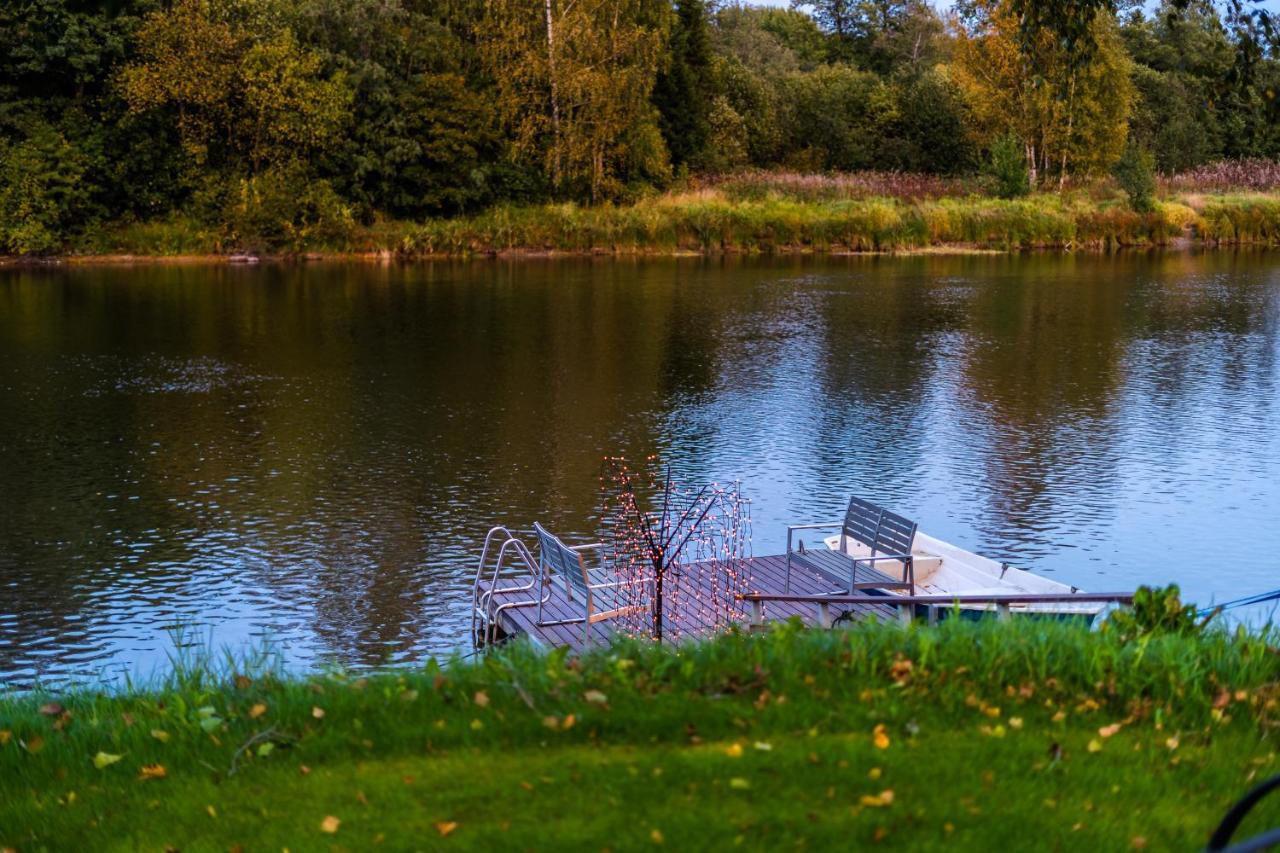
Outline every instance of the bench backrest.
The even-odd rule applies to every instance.
[[[851,497],[842,528],[842,537],[852,538],[872,548],[872,555],[910,555],[917,528],[917,523],[863,499]],[[841,541],[842,550],[845,543]]]
[[[588,591],[584,565],[581,553],[564,544],[559,538],[535,521],[534,528],[539,542],[540,560],[544,569],[562,575],[566,580],[570,588],[565,591],[570,593],[575,589],[585,597]]]

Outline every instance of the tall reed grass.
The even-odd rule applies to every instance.
[[[1135,213],[1114,189],[1099,185],[1005,201],[980,194],[956,195],[965,185],[957,180],[895,174],[812,176],[783,173],[750,175],[726,180],[717,185],[647,197],[626,205],[583,206],[575,204],[499,205],[473,216],[412,222],[385,220],[358,226],[339,238],[331,234],[322,241],[276,248],[286,253],[375,254],[406,258],[476,256],[508,253],[629,254],[836,252],[892,252],[940,248],[966,250],[1091,249],[1162,246],[1175,242],[1273,245],[1280,242],[1280,197],[1257,193],[1217,194],[1186,193],[1167,197],[1148,213]],[[132,224],[98,235],[86,245],[91,252],[155,255],[234,252],[245,247],[228,243],[218,230],[179,219],[165,222]]]
[[[1280,161],[1261,158],[1240,158],[1223,160],[1199,166],[1163,179],[1164,188],[1170,192],[1213,192],[1220,193],[1246,191],[1265,192],[1280,189]]]
[[[705,252],[765,253],[787,251],[859,252],[913,250],[944,246],[1010,250],[1038,248],[1099,248],[1164,245],[1200,223],[1191,207],[1168,203],[1147,214],[1137,214],[1119,202],[1097,203],[1087,198],[1047,194],[1009,201],[979,196],[912,201],[881,197],[817,201],[773,194],[758,198],[733,198],[718,189],[663,196],[624,207],[608,206],[585,208],[570,204],[538,207],[499,207],[474,218],[432,221],[407,229],[398,249],[405,255],[462,255],[528,251],[584,253]],[[1226,199],[1214,209],[1234,210],[1235,202]],[[1220,231],[1211,232],[1213,240],[1248,239],[1219,236]]]

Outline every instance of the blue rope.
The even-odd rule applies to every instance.
[[[1197,615],[1206,616],[1214,612],[1245,606],[1260,604],[1270,601],[1280,601],[1280,589],[1262,593],[1231,601],[1200,610]]]

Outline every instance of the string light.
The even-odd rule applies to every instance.
[[[619,581],[617,606],[627,614],[620,619],[624,632],[634,636],[648,636],[661,643],[666,639],[677,641],[686,633],[709,634],[746,620],[740,596],[750,590],[751,503],[742,497],[740,483],[685,486],[676,480],[669,466],[662,468],[655,456],[648,456],[641,471],[633,470],[624,457],[606,457],[601,469],[601,515],[608,560]]]

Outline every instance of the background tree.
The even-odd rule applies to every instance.
[[[496,113],[492,106],[492,87],[479,60],[473,33],[482,11],[475,2],[401,4],[382,0],[308,0],[292,24],[302,43],[324,54],[327,69],[342,71],[354,93],[352,117],[345,132],[322,152],[318,166],[343,195],[359,205],[367,218],[377,211],[400,217],[452,214],[476,208],[499,198],[541,193],[540,179],[535,170],[512,170],[503,157]]]
[[[659,113],[662,136],[670,155],[672,166],[699,166],[707,152],[711,104],[714,95],[713,62],[705,0],[677,0],[669,45],[669,59],[654,83],[653,102]]]
[[[1109,168],[1122,153],[1133,96],[1130,62],[1119,38],[1114,18],[1105,14],[1094,19],[1087,61],[1078,62],[1066,52],[1059,37],[1045,28],[1030,47],[1013,3],[1001,0],[981,6],[972,3],[966,11],[967,26],[957,26],[954,75],[970,106],[978,140],[985,144],[1011,132],[1021,139],[1033,185],[1039,176],[1054,172],[1064,179],[1072,167],[1083,173],[1098,173]]]
[[[627,180],[666,177],[670,161],[656,131],[657,115],[649,100],[663,56],[669,25],[670,8],[660,0],[569,0],[489,0],[482,28],[482,48],[496,85],[500,112],[512,136],[512,149],[518,156],[536,157],[540,154],[555,191],[578,191],[594,200],[618,194]]]
[[[139,59],[125,68],[121,76],[121,91],[133,111],[172,110],[186,150],[198,164],[228,165],[241,160],[253,172],[319,151],[335,138],[348,116],[351,94],[341,71],[323,75],[323,56],[299,44],[292,30],[282,22],[262,33],[260,21],[275,19],[275,7],[236,0],[180,0],[168,9],[150,14],[137,33]],[[245,17],[260,25],[251,30]]]

